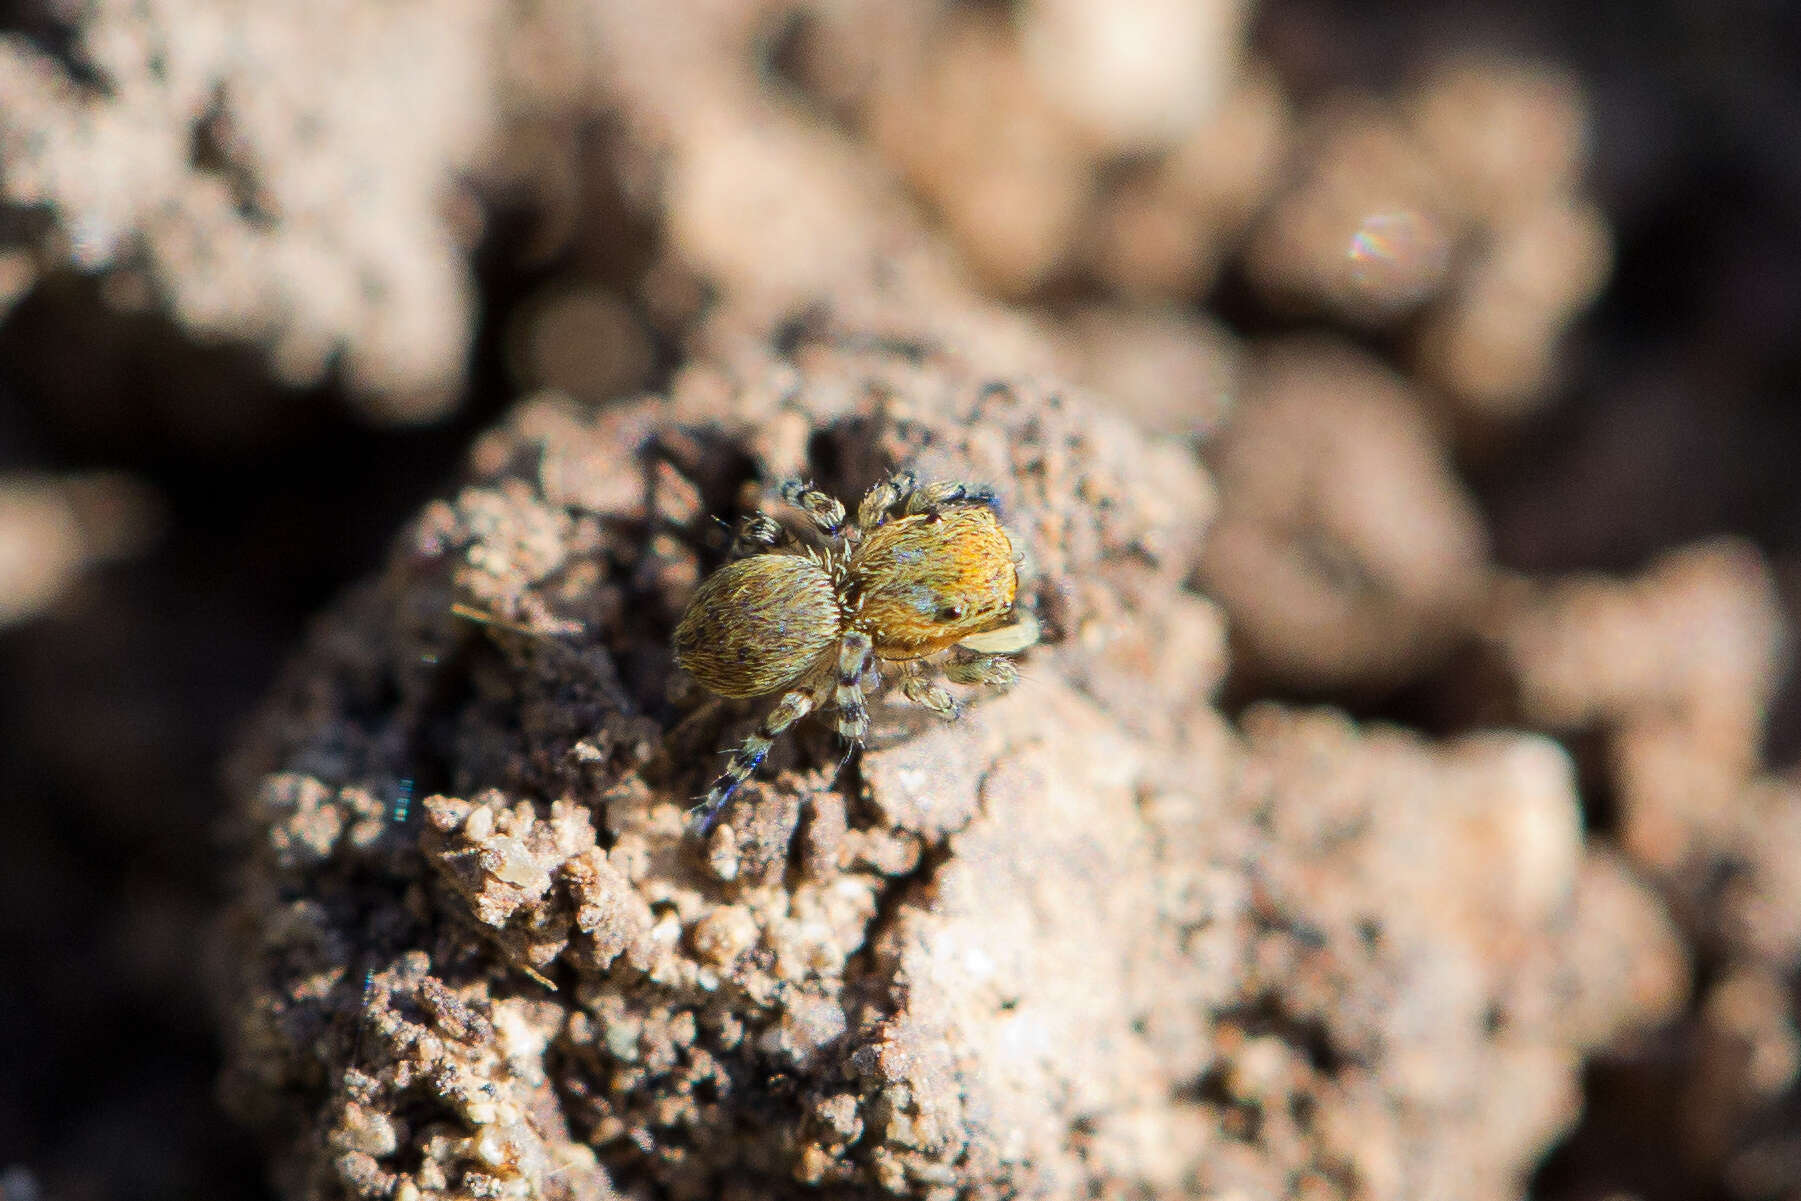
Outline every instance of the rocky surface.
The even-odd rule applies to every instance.
[[[245,876],[232,916],[239,974],[228,1097],[278,1137],[285,1190],[297,1197],[719,1195],[1077,1196],[1090,1194],[1507,1197],[1574,1115],[1583,1052],[1669,1015],[1687,987],[1682,949],[1655,898],[1610,856],[1585,850],[1569,759],[1547,740],[1494,733],[1442,747],[1326,713],[1257,709],[1236,734],[1207,703],[1225,668],[1219,611],[1184,586],[1212,513],[1209,479],[1185,453],[1057,393],[982,375],[957,359],[859,351],[824,342],[734,369],[692,372],[672,393],[588,417],[547,401],[523,410],[476,449],[473,482],[417,520],[389,567],[322,626],[239,765]],[[850,496],[885,462],[993,483],[1028,555],[1027,597],[1048,628],[1018,688],[954,725],[918,731],[899,701],[898,731],[842,765],[820,729],[789,738],[708,838],[690,832],[684,812],[752,707],[691,706],[663,648],[688,591],[721,551],[712,511],[764,495],[758,483],[798,469]],[[461,621],[451,603],[477,605],[543,636]]]
[[[304,18],[198,0],[18,4],[0,18],[0,694],[0,934],[18,953],[0,987],[14,1057],[0,1076],[0,1195],[24,1199],[526,1195],[1542,1196],[1557,1201],[1769,1201],[1799,1194],[1796,990],[1801,847],[1796,688],[1784,682],[1797,576],[1793,330],[1800,322],[1789,19],[1768,6],[1649,10],[1628,26],[1548,4],[1397,9],[1227,0],[988,4],[798,0],[466,7],[338,3]],[[670,667],[668,627],[725,547],[719,526],[798,472],[852,495],[893,464],[994,483],[1026,556],[1024,598],[1045,627],[1019,689],[945,728],[889,697],[868,750],[845,761],[826,723],[802,723],[712,839],[684,835],[679,814],[761,708],[708,703]]]

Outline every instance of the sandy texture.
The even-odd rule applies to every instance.
[[[1216,611],[1183,586],[1212,513],[1211,484],[1184,452],[1055,393],[980,376],[953,358],[915,358],[825,344],[692,374],[671,394],[588,418],[548,402],[527,407],[476,449],[472,484],[419,519],[387,571],[325,622],[239,765],[245,870],[234,922],[241,963],[228,1096],[277,1138],[289,1196],[603,1196],[653,1185],[670,1197],[836,1195],[1071,1197],[1099,1193],[1505,1197],[1573,1115],[1581,1052],[1668,1012],[1683,994],[1682,953],[1652,898],[1611,860],[1584,852],[1568,761],[1552,743],[1501,734],[1441,748],[1325,715],[1259,710],[1236,736],[1206,703],[1225,666]],[[1029,557],[1026,594],[1048,628],[1019,688],[954,726],[921,729],[900,701],[885,712],[891,732],[841,770],[823,729],[791,736],[704,844],[685,831],[683,812],[753,708],[673,701],[666,630],[721,545],[708,514],[755,496],[754,481],[801,468],[848,495],[889,461],[993,483]],[[548,641],[458,621],[452,598],[546,630]]]
[[[1801,1195],[1801,786],[1801,687],[1784,682],[1800,576],[1793,331],[1801,326],[1793,37],[1778,6],[1662,6],[1614,23],[1556,4],[1391,7],[1297,0],[928,0],[235,6],[215,0],[41,0],[0,16],[0,942],[20,951],[0,976],[0,1194],[57,1201],[242,1199],[264,1179],[283,1197],[1276,1196],[1783,1201]],[[849,759],[817,718],[791,731],[720,831],[696,843],[680,817],[763,706],[713,703],[672,668],[669,631],[743,512],[801,473],[850,498],[893,465],[994,484],[1024,557],[1022,598],[1044,625],[1019,689],[949,728],[887,697],[868,750]],[[313,617],[303,649],[267,703],[268,675]],[[538,635],[454,617],[460,601]]]

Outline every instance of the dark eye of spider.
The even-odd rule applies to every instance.
[[[941,622],[946,622],[958,620],[963,616],[963,610],[960,606],[941,606],[936,615],[936,619]]]

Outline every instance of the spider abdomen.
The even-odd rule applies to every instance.
[[[830,575],[820,563],[803,555],[761,554],[726,565],[701,583],[675,631],[673,645],[676,661],[709,691],[726,698],[751,698],[777,691],[806,674],[844,636],[841,612]]]

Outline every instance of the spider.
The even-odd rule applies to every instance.
[[[808,517],[824,545],[808,545],[764,512],[751,513],[738,524],[732,561],[702,582],[675,630],[675,660],[711,693],[736,700],[782,693],[757,730],[744,740],[693,812],[699,832],[709,832],[737,788],[755,773],[778,736],[814,709],[836,709],[838,734],[854,750],[869,730],[863,683],[881,661],[897,663],[905,696],[947,721],[960,716],[959,703],[926,672],[927,659],[954,648],[943,672],[952,683],[1006,688],[1019,679],[1011,656],[1037,640],[1037,622],[1014,612],[1018,558],[996,515],[992,491],[956,482],[919,483],[913,473],[901,470],[864,495],[850,524],[843,504],[811,485],[792,480],[781,487],[782,499]]]

